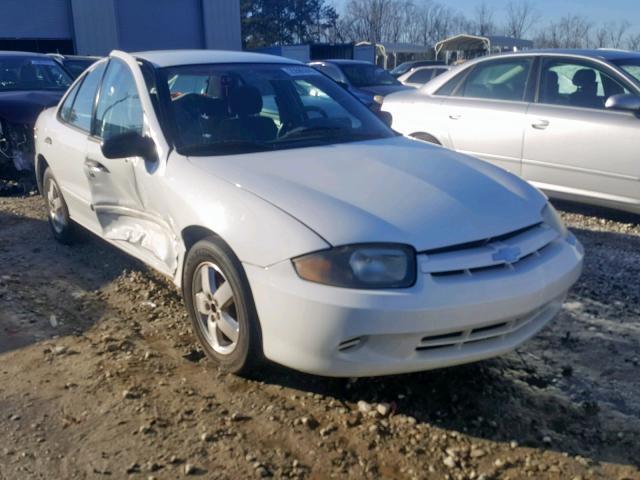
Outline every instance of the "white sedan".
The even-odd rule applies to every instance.
[[[64,243],[72,243],[78,224],[171,278],[182,292],[196,334],[207,354],[227,372],[243,374],[253,371],[265,358],[303,371],[332,376],[370,376],[422,370],[475,361],[507,352],[535,334],[557,314],[569,289],[580,275],[584,250],[540,192],[513,175],[481,161],[398,135],[356,99],[320,72],[284,58],[237,52],[182,51],[129,54],[116,51],[90,68],[73,85],[57,107],[42,112],[36,126],[37,178],[47,204],[54,237]]]

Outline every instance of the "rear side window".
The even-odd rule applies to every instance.
[[[113,59],[110,63],[103,81],[96,110],[96,117],[95,134],[99,137],[105,139],[130,132],[143,133],[143,111],[137,88],[133,77],[127,65],[119,59]]]
[[[500,100],[523,101],[533,59],[525,58],[512,59],[480,63],[472,70],[456,93],[456,96]]]
[[[409,76],[407,81],[413,83],[425,83],[431,79],[433,75],[433,69],[424,69],[416,72]]]
[[[61,109],[61,116],[63,120],[87,132],[91,131],[93,108],[97,89],[105,69],[106,61],[99,64],[91,71],[86,75],[77,89],[77,93],[72,92],[68,95],[66,100]]]

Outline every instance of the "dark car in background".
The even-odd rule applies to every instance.
[[[0,52],[0,172],[8,170],[28,171],[33,169],[34,142],[33,127],[41,111],[57,104],[72,82],[72,78],[67,71],[47,55],[19,52]]]
[[[68,55],[56,54],[47,54],[65,68],[70,75],[75,79],[91,65],[97,61],[101,57],[91,56]]]
[[[335,60],[321,60],[309,62],[309,65],[329,76],[344,87],[366,105],[374,110],[378,110],[384,97],[388,94],[402,90],[412,89],[401,83],[382,68],[369,62],[353,60],[337,59]]]
[[[445,62],[433,60],[419,60],[415,61],[410,61],[404,62],[397,66],[389,72],[393,77],[397,78],[413,69],[420,67],[426,66],[430,66],[445,65]]]

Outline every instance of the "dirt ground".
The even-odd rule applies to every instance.
[[[588,250],[584,275],[567,300],[563,313],[534,339],[507,356],[464,367],[385,378],[342,380],[313,377],[274,366],[263,373],[261,380],[247,380],[220,374],[195,343],[178,293],[161,278],[98,239],[88,235],[84,243],[68,248],[55,243],[48,230],[40,197],[0,198],[0,479],[151,478],[170,479],[188,476],[217,479],[265,477],[285,478],[552,479],[640,479],[640,218],[562,206],[565,219]]]

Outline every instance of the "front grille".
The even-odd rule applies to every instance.
[[[419,256],[421,272],[436,277],[445,277],[461,275],[471,275],[494,270],[514,269],[519,263],[540,255],[546,247],[559,237],[558,232],[544,223],[540,223],[499,236],[464,244],[422,252]]]
[[[416,346],[415,350],[421,352],[449,349],[460,349],[470,345],[488,342],[508,337],[516,333],[523,328],[533,322],[544,317],[547,310],[551,306],[549,304],[525,316],[508,321],[503,321],[480,326],[463,330],[458,330],[422,337],[420,343]]]

